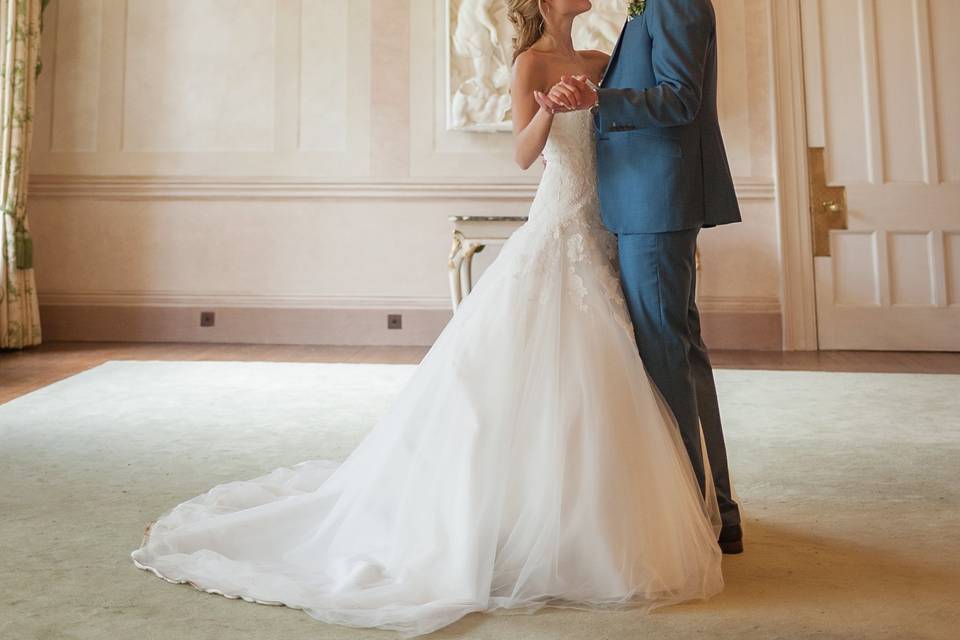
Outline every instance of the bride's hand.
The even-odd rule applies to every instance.
[[[553,115],[566,109],[562,105],[553,100],[543,93],[539,91],[535,90],[534,95],[535,100],[542,109]]]

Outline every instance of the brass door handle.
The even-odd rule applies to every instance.
[[[839,213],[843,211],[843,207],[835,200],[825,201],[820,204],[822,208],[825,212],[834,214]]]
[[[843,186],[830,186],[826,182],[824,151],[823,147],[813,147],[808,149],[808,163],[810,187],[809,209],[812,220],[813,232],[814,256],[829,257],[831,252],[829,231],[847,229],[846,194]]]

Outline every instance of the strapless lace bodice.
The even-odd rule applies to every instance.
[[[588,110],[573,111],[555,115],[543,152],[546,165],[539,189],[556,196],[557,211],[565,215],[585,216],[599,223],[599,202],[596,189],[596,158],[593,117]]]
[[[619,283],[616,237],[602,223],[597,187],[595,137],[592,115],[586,110],[556,114],[543,151],[546,166],[528,215],[528,222],[516,232],[511,240],[511,248],[516,252],[514,277],[543,283],[554,282],[562,285],[564,299],[583,312],[591,312],[592,307],[617,321],[624,333],[633,339],[633,329]],[[536,305],[542,305],[555,291],[542,288],[533,290],[539,293]]]
[[[594,122],[588,109],[556,114],[543,152],[544,157],[549,161],[554,161],[571,168],[578,168],[584,171],[595,171]]]

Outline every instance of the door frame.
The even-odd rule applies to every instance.
[[[816,299],[812,223],[810,211],[806,101],[801,23],[801,0],[769,0],[769,29],[772,59],[773,125],[775,189],[778,228],[782,330],[782,348],[786,351],[818,351]]]

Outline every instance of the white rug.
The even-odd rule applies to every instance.
[[[134,568],[128,554],[138,545],[145,524],[168,508],[221,482],[254,476],[310,458],[345,458],[388,405],[415,367],[409,365],[230,362],[112,361],[0,405],[0,639],[198,638],[392,638],[391,633],[326,626],[295,610],[234,601],[164,582]],[[716,374],[734,479],[746,519],[746,554],[725,558],[726,591],[710,601],[663,609],[651,615],[550,610],[533,616],[470,616],[433,636],[440,638],[738,638],[951,638],[960,622],[960,417],[960,376],[719,370]]]

